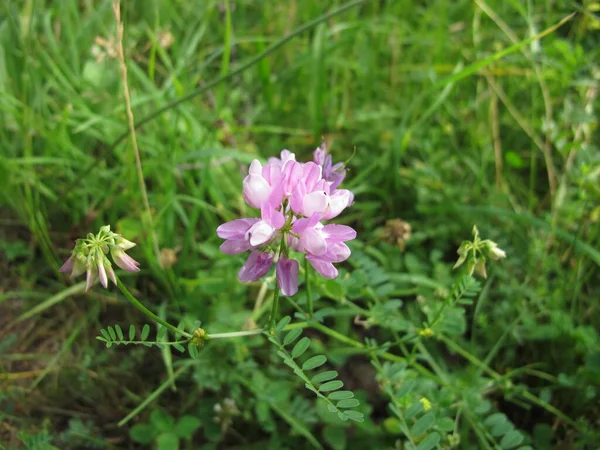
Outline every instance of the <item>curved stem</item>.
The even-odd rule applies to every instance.
[[[207,339],[216,339],[231,338],[248,336],[259,335],[264,333],[265,329],[255,329],[257,330],[252,330],[232,332],[220,333],[208,334]]]
[[[159,317],[147,308],[133,296],[117,276],[117,285],[122,292],[128,300],[132,304],[149,318],[155,322],[160,324],[164,326],[172,331],[188,338],[192,338],[191,334],[172,325]]]

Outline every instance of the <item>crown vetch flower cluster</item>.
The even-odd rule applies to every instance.
[[[281,158],[270,158],[264,167],[257,159],[253,161],[243,182],[243,196],[248,205],[261,210],[261,218],[243,218],[220,225],[217,229],[218,236],[226,241],[220,247],[225,254],[237,254],[250,251],[250,255],[238,273],[238,278],[243,282],[256,281],[267,274],[276,260],[276,279],[283,295],[292,296],[298,291],[299,263],[291,256],[291,250],[303,253],[313,268],[326,278],[334,278],[339,274],[334,265],[347,259],[351,252],[345,242],[356,238],[356,231],[349,226],[334,224],[324,224],[320,221],[334,219],[353,202],[354,196],[348,189],[338,189],[346,174],[344,163],[333,164],[324,144],[315,150],[312,162],[301,163],[296,161],[295,155],[287,150],[281,152]]]
[[[98,279],[104,288],[107,288],[109,278],[116,286],[117,282],[112,265],[106,255],[110,252],[112,258],[116,265],[126,271],[135,272],[139,271],[139,263],[124,252],[136,245],[136,244],[111,231],[110,225],[102,226],[97,236],[89,233],[86,239],[78,239],[71,255],[60,269],[60,272],[69,273],[74,278],[87,271],[86,292]]]

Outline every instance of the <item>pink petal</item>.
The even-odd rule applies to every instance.
[[[284,216],[282,212],[276,209],[269,202],[262,204],[261,211],[261,218],[275,229],[279,229],[284,225],[285,221]]]
[[[243,196],[248,205],[256,208],[260,208],[261,204],[268,199],[271,192],[271,187],[261,175],[250,174],[243,180]]]
[[[60,272],[65,273],[69,273],[73,270],[75,262],[75,258],[74,256],[70,256],[62,266],[59,270]]]
[[[277,262],[276,269],[276,275],[279,287],[284,296],[292,296],[296,294],[298,290],[298,281],[299,265],[296,260],[283,257]]]
[[[117,283],[116,276],[112,267],[113,266],[108,265],[107,267],[106,265],[106,272],[109,279],[116,285],[117,285]]]
[[[216,231],[218,236],[223,239],[243,239],[245,234],[252,225],[256,223],[260,219],[249,219],[245,218],[231,221],[223,224],[218,227]]]
[[[269,241],[273,235],[275,231],[273,227],[263,220],[260,220],[251,227],[247,232],[245,237],[249,242],[251,246],[255,247],[263,244]]]
[[[323,218],[324,220],[328,220],[333,218],[337,216],[350,204],[351,196],[350,191],[344,189],[335,191],[329,198],[329,205],[326,212],[324,213]]]
[[[324,226],[322,230],[325,235],[328,242],[342,242],[352,240],[356,238],[356,231],[352,228],[348,226],[344,225],[334,224],[329,224]]]
[[[329,202],[329,198],[324,191],[316,191],[311,193],[304,196],[303,203],[303,211],[305,216],[310,217],[317,213],[322,215],[328,207]]]
[[[320,274],[325,278],[332,279],[338,277],[338,270],[331,263],[315,258],[309,256],[308,259],[313,268]]]
[[[249,168],[249,172],[248,170],[249,175],[261,175],[262,173],[262,166],[260,162],[256,159],[254,159],[250,165]]]
[[[220,250],[225,254],[237,254],[245,252],[251,248],[250,244],[247,240],[243,239],[231,239],[226,241],[220,246]]]
[[[87,270],[87,275],[86,286],[85,291],[87,292],[93,285],[97,279],[97,269],[94,265],[90,265]]]
[[[300,246],[307,251],[307,252],[317,256],[322,255],[327,251],[327,245],[324,237],[322,233],[314,228],[307,228],[300,236]]]
[[[98,272],[99,278],[101,285],[105,288],[107,288],[108,284],[108,280],[105,268],[102,262],[101,261],[98,265]]]
[[[309,192],[313,190],[316,184],[322,177],[322,168],[318,165],[313,162],[309,162],[304,164],[303,171],[303,180],[306,187]]]
[[[337,263],[342,262],[349,258],[351,251],[347,245],[343,243],[327,243],[327,252],[318,258],[326,262]]]

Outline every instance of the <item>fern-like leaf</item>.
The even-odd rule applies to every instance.
[[[278,348],[277,353],[286,365],[290,367],[297,376],[304,381],[305,387],[327,403],[328,410],[337,414],[342,421],[351,420],[359,422],[364,421],[364,414],[351,408],[359,407],[360,403],[354,396],[353,392],[340,390],[344,385],[342,381],[337,379],[338,372],[330,370],[315,374],[311,380],[306,372],[317,369],[327,362],[326,356],[318,355],[310,357],[300,365],[296,360],[306,353],[310,344],[310,338],[304,337],[297,341],[303,331],[299,328],[295,328],[286,333],[282,339],[283,330],[290,322],[290,318],[286,316],[277,324],[275,335],[269,336],[269,340]],[[293,347],[289,351],[287,347]]]

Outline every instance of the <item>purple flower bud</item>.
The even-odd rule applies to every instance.
[[[248,175],[243,182],[243,196],[246,202],[251,206],[256,208],[260,208],[263,202],[264,202],[268,199],[271,192],[271,187],[267,181],[262,175],[262,165],[258,160],[254,160],[250,166]]]
[[[292,296],[296,294],[298,290],[298,281],[299,265],[297,261],[293,259],[289,259],[285,257],[281,257],[276,265],[276,275],[279,287],[284,296]]]
[[[266,275],[269,271],[272,265],[273,259],[273,254],[259,251],[252,251],[244,264],[238,272],[238,278],[245,283],[252,281],[256,281]]]
[[[98,276],[98,269],[96,265],[92,263],[88,266],[87,271],[86,287],[85,289],[86,293],[93,285],[96,281]]]
[[[71,255],[67,260],[61,267],[59,271],[63,273],[69,273],[73,270],[75,262],[75,256]]]
[[[119,247],[112,247],[111,250],[111,255],[115,263],[122,269],[131,272],[136,272],[140,271],[139,267],[139,263],[125,253],[125,251]]]
[[[104,263],[102,260],[103,258],[103,254],[102,257],[98,258],[96,264],[98,268],[98,275],[101,285],[105,288],[107,288],[108,284],[108,280],[105,268]]]

